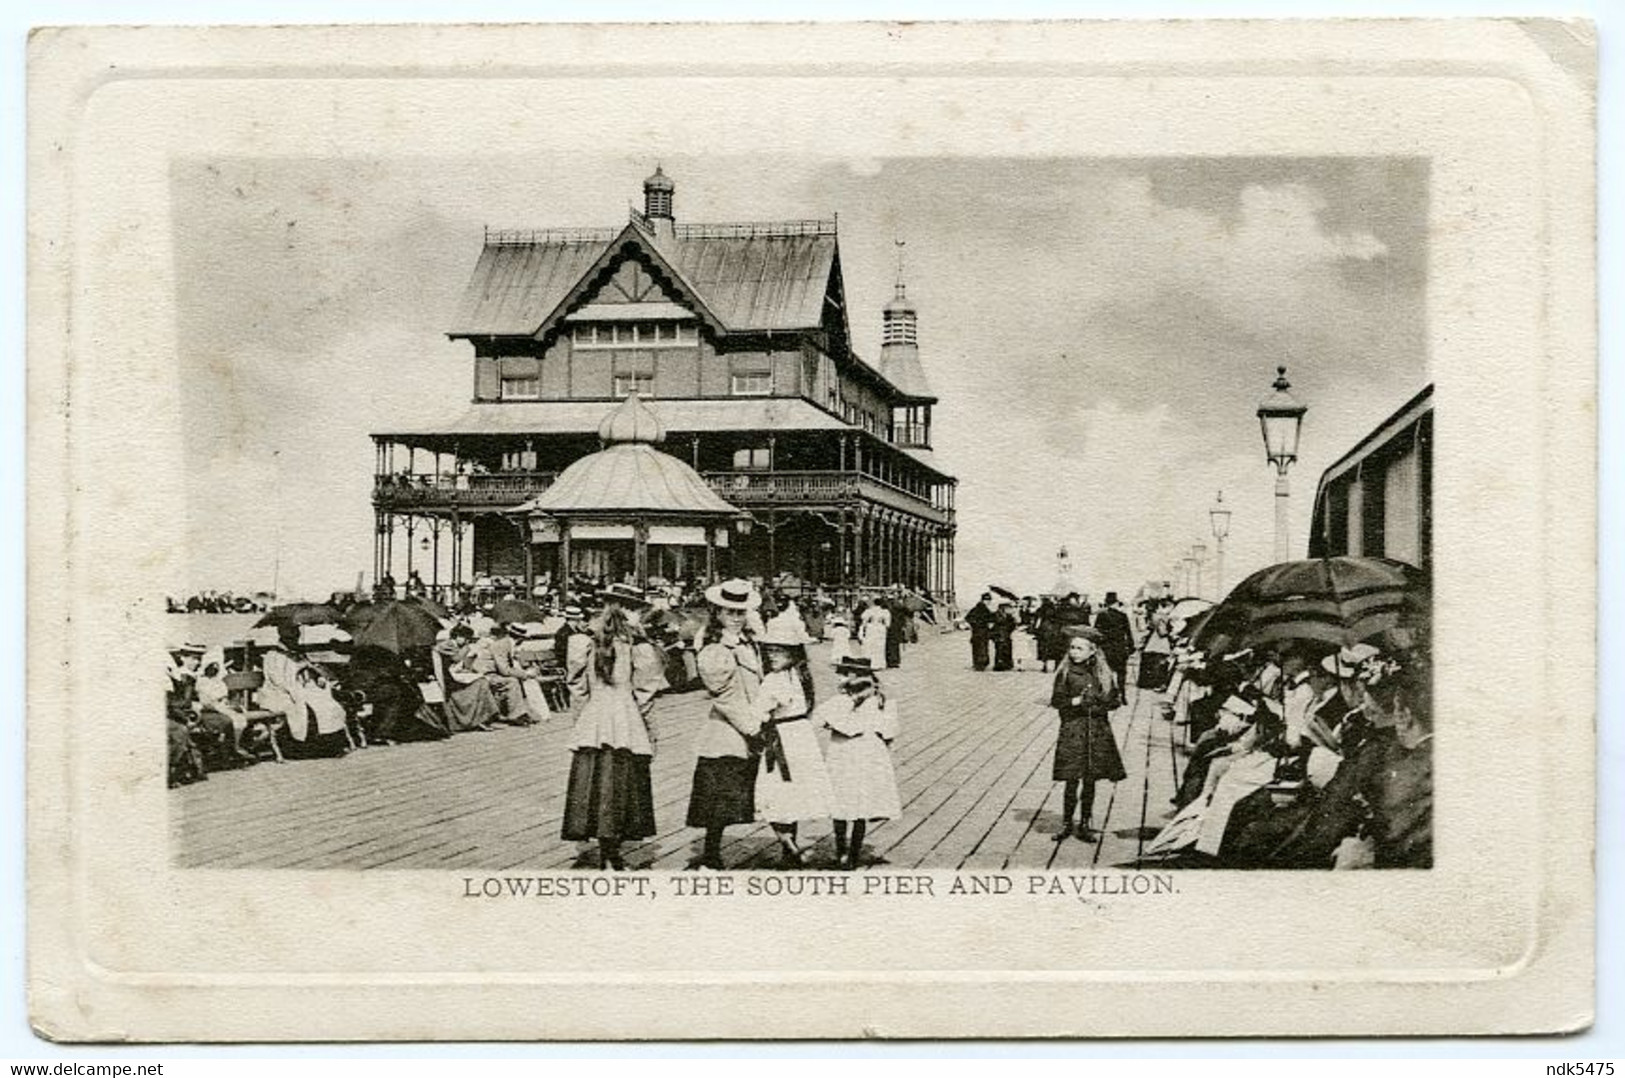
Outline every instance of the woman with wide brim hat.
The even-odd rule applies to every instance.
[[[695,768],[686,824],[705,830],[704,852],[695,867],[722,869],[721,845],[725,827],[756,822],[754,791],[762,719],[758,703],[763,673],[762,658],[748,624],[749,615],[760,608],[762,598],[748,582],[737,578],[708,587],[705,593],[711,611],[697,658],[698,675],[709,696],[710,708],[697,737]]]

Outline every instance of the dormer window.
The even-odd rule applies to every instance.
[[[572,342],[577,349],[614,348],[692,347],[698,344],[698,333],[696,324],[666,321],[648,322],[584,323],[576,324],[572,330]]]

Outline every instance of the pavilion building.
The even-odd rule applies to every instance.
[[[931,446],[933,394],[920,359],[917,313],[900,278],[882,316],[878,362],[869,364],[852,349],[835,220],[693,225],[675,220],[673,182],[658,169],[644,183],[644,207],[618,228],[488,232],[450,337],[473,347],[473,399],[460,416],[429,427],[375,433],[375,579],[416,569],[431,585],[463,585],[479,577],[561,580],[567,574],[696,580],[727,574],[844,588],[901,584],[953,605],[955,480],[936,463]],[[568,541],[529,511],[573,463],[601,448],[600,428],[618,403],[633,395],[648,403],[664,429],[658,448],[691,468],[735,513],[723,528],[652,522],[639,543],[582,519]]]

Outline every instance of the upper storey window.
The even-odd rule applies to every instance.
[[[500,382],[500,397],[504,400],[535,400],[540,398],[540,378],[522,376],[518,377],[504,376]]]
[[[571,339],[576,348],[607,348],[694,347],[698,342],[697,325],[666,321],[652,322],[585,323],[574,325]]]

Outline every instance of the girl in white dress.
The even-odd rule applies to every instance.
[[[841,695],[820,706],[814,716],[818,724],[831,732],[826,761],[833,795],[831,804],[838,862],[845,869],[858,867],[869,822],[897,818],[902,812],[890,747],[898,732],[898,708],[882,694],[870,659],[864,655],[848,658],[836,671],[841,677]]]
[[[814,700],[813,684],[804,649],[811,638],[796,624],[775,618],[759,640],[766,670],[756,702],[761,711],[764,749],[757,774],[754,794],[757,818],[770,823],[780,843],[787,867],[801,866],[803,853],[798,843],[799,821],[829,817],[833,793],[825,763],[810,716]]]

